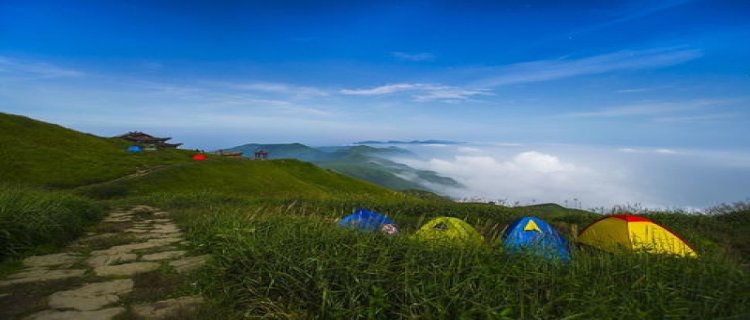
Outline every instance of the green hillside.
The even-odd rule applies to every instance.
[[[354,196],[388,196],[394,192],[378,186],[330,171],[322,169],[312,164],[295,160],[283,160],[255,161],[243,159],[216,159],[169,166],[146,175],[123,179],[81,189],[84,193],[94,196],[140,196],[168,192],[173,193],[214,192],[230,195],[253,197],[286,198],[324,198]]]
[[[288,144],[247,144],[227,149],[225,151],[242,152],[247,157],[253,157],[255,151],[262,149],[269,152],[271,159],[295,159],[310,162],[315,162],[328,160],[332,159],[332,155],[326,152],[298,143],[292,143]]]
[[[207,305],[219,310],[219,319],[266,317],[271,318],[391,319],[402,318],[427,319],[619,319],[625,317],[668,319],[744,319],[750,312],[750,282],[746,263],[750,260],[748,228],[750,213],[746,204],[735,205],[713,215],[694,215],[671,212],[646,215],[683,236],[700,253],[697,259],[633,253],[613,254],[571,244],[573,260],[566,264],[507,251],[501,246],[501,231],[516,218],[527,215],[541,216],[571,241],[576,237],[571,231],[582,228],[601,216],[595,213],[548,204],[514,207],[475,203],[457,203],[423,191],[396,192],[298,160],[211,159],[199,162],[190,160],[190,152],[177,150],[138,154],[126,153],[123,140],[101,138],[18,116],[0,115],[3,158],[0,188],[0,258],[13,260],[33,252],[49,252],[82,234],[100,219],[106,207],[148,204],[170,212],[196,251],[213,255],[213,259],[191,284],[211,300]],[[380,148],[363,147],[316,150],[299,144],[278,149],[305,152],[310,158],[334,156],[327,165],[360,165],[351,171],[364,172],[380,178],[414,173],[373,154]],[[486,239],[481,245],[464,247],[438,246],[414,240],[412,235],[428,220],[438,216],[459,217],[471,225]],[[399,225],[399,234],[390,238],[377,233],[362,233],[337,227],[334,222],[362,206],[391,216]]]
[[[17,115],[0,114],[0,211],[0,260],[60,246],[82,234],[84,227],[96,222],[107,203],[94,201],[105,199],[124,199],[154,194],[187,195],[210,193],[251,198],[305,199],[358,198],[381,199],[406,197],[376,185],[320,168],[312,164],[293,160],[254,161],[245,159],[227,159],[215,158],[198,162],[191,159],[192,152],[184,150],[161,150],[153,152],[132,153],[125,150],[130,144],[118,138],[103,138]]]
[[[378,148],[363,145],[324,147],[313,148],[299,143],[289,144],[247,144],[226,150],[231,151],[241,151],[247,156],[252,156],[256,150],[262,149],[270,152],[269,159],[294,159],[311,162],[343,174],[364,180],[395,190],[421,189],[434,191],[435,186],[443,187],[460,188],[461,184],[450,178],[441,176],[436,172],[425,170],[419,170],[388,159],[387,157],[399,156],[404,157],[416,157],[410,151],[396,147]]]
[[[132,153],[125,151],[129,144],[121,139],[111,138],[103,138],[21,116],[0,113],[0,177],[0,181],[7,183],[14,183],[52,187],[72,187],[110,180],[150,167],[190,161],[190,152],[179,150],[165,150],[157,152]]]

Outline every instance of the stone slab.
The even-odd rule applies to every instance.
[[[173,318],[186,315],[184,313],[192,313],[196,311],[200,305],[204,303],[203,297],[198,296],[188,296],[178,298],[165,300],[150,304],[145,304],[132,306],[131,309],[135,315],[148,319],[158,319]]]
[[[78,256],[73,254],[67,253],[59,253],[57,254],[52,254],[39,256],[35,256],[29,257],[23,260],[23,265],[30,267],[40,267],[55,266],[65,264],[71,264],[76,262],[81,258]]]
[[[109,304],[115,303],[120,300],[118,296],[131,292],[133,288],[134,283],[132,279],[124,279],[105,282],[91,283],[87,284],[76,289],[57,292],[50,295],[48,304],[51,308],[60,309],[75,309],[81,311],[97,310]]]
[[[164,239],[154,239],[144,242],[114,246],[108,249],[92,251],[91,254],[92,256],[103,255],[112,255],[126,253],[130,253],[135,250],[146,249],[162,246],[171,243],[163,240]]]
[[[133,261],[137,259],[137,255],[133,253],[118,253],[111,255],[97,255],[93,256],[86,261],[88,265],[94,268],[102,266],[112,265],[114,264]]]
[[[109,320],[122,313],[125,312],[125,308],[121,307],[114,307],[116,308],[111,308],[94,311],[69,311],[47,310],[36,313],[24,319],[26,320]]]
[[[10,285],[24,283],[37,282],[63,279],[83,276],[86,270],[78,269],[64,269],[58,270],[36,269],[26,271],[9,276],[9,280],[4,281],[0,281],[0,287]]]
[[[103,266],[95,268],[94,271],[97,275],[102,276],[130,276],[135,274],[153,271],[158,269],[160,265],[159,263],[151,262],[136,262],[132,263],[110,266]]]
[[[162,260],[179,258],[183,256],[188,252],[184,251],[164,251],[166,252],[162,252],[150,254],[145,255],[141,257],[141,260],[146,261],[157,261]]]

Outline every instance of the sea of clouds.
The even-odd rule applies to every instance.
[[[552,202],[567,206],[586,209],[622,206],[648,208],[697,210],[724,203],[750,199],[750,154],[745,152],[671,149],[665,148],[607,147],[550,144],[477,143],[453,144],[397,145],[416,153],[417,157],[392,159],[420,169],[431,170],[460,182],[465,188],[448,188],[441,186],[431,186],[437,191],[458,199],[477,199],[523,205]]]

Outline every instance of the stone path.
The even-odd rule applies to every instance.
[[[201,267],[209,257],[205,255],[194,256],[190,254],[182,233],[166,213],[147,206],[137,206],[127,211],[114,211],[105,219],[96,232],[92,232],[68,247],[61,253],[26,258],[23,262],[23,269],[0,281],[0,319],[56,320],[61,319],[182,319],[196,313],[205,300],[194,289],[195,281],[190,287],[194,271]]]

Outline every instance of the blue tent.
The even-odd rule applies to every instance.
[[[396,233],[397,229],[395,228],[396,224],[392,219],[384,215],[370,211],[363,208],[358,209],[352,214],[341,219],[338,223],[339,226],[357,229],[365,231],[371,231],[382,230],[387,233]]]
[[[135,146],[132,146],[128,147],[127,151],[132,152],[141,152],[142,150],[143,149],[139,146],[133,145]]]
[[[505,249],[511,252],[526,252],[549,259],[557,259],[565,261],[570,261],[570,254],[566,240],[552,227],[541,219],[534,217],[523,217],[512,222],[503,234],[502,238]]]

